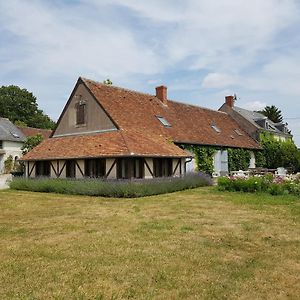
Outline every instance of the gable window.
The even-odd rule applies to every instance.
[[[163,117],[161,116],[156,116],[159,121],[166,127],[171,127],[170,123]]]
[[[36,177],[42,176],[49,177],[50,177],[50,162],[48,161],[38,161],[37,160],[35,169],[36,173]]]
[[[86,159],[85,162],[85,176],[88,177],[95,178],[104,177],[106,173],[106,163],[105,159],[99,158],[101,159]]]
[[[86,104],[85,102],[81,100],[76,105],[76,125],[82,125],[86,123]]]

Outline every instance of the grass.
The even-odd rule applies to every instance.
[[[289,299],[297,299],[300,294],[299,278],[300,266],[300,204],[297,198],[290,196],[272,196],[265,194],[246,194],[226,192],[220,192],[210,187],[156,196],[134,199],[120,199],[25,192],[6,190],[0,192],[0,299]]]

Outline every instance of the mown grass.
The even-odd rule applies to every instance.
[[[246,194],[216,191],[216,188],[200,188],[170,194],[134,199],[120,199],[23,192],[7,190],[0,192],[0,299],[289,299],[297,299],[300,293],[299,280],[300,262],[300,217],[299,200],[291,196],[272,196],[264,194]]]

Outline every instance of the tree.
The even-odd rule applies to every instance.
[[[33,127],[47,129],[54,129],[55,124],[43,111],[39,109],[37,104],[36,97],[30,92],[17,86],[11,85],[9,86],[2,86],[0,89],[0,116],[7,118],[14,122],[18,121],[23,123],[30,127]]]
[[[275,123],[281,123],[283,120],[281,109],[280,111],[276,106],[272,105],[273,106],[266,106],[262,111],[258,111],[267,117],[269,119]]]
[[[21,149],[22,151],[23,156],[35,147],[42,142],[43,138],[44,137],[40,134],[35,135],[37,136],[31,136],[27,137]]]
[[[262,148],[262,155],[265,159],[262,164],[258,165],[259,166],[268,168],[273,169],[280,167],[284,167],[289,169],[295,171],[299,170],[300,164],[300,155],[299,151],[294,143],[291,139],[286,141],[280,141],[276,140],[272,134],[266,133],[262,133],[260,137],[261,144]]]

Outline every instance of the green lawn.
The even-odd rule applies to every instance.
[[[293,197],[218,192],[213,188],[198,188],[198,189],[157,196],[135,199],[107,199],[103,198],[11,191],[0,191],[0,299],[238,299],[299,299],[300,291],[300,201]]]

